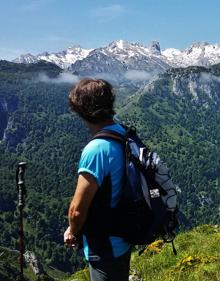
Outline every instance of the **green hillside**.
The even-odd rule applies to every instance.
[[[31,65],[24,65],[0,61],[0,180],[1,184],[0,195],[0,245],[14,249],[18,249],[18,213],[16,208],[17,198],[17,193],[15,185],[15,172],[18,161],[27,161],[26,183],[27,191],[26,206],[24,212],[24,221],[26,250],[33,250],[46,266],[72,273],[85,266],[84,259],[71,249],[67,249],[63,244],[63,233],[67,224],[67,212],[68,204],[73,193],[79,156],[83,147],[89,139],[89,135],[79,118],[69,112],[68,105],[68,93],[71,85],[63,83],[44,82],[39,79],[39,75],[43,73],[48,77],[56,79],[62,70],[53,64],[42,62]],[[196,67],[183,69],[171,69],[134,94],[134,89],[120,88],[118,92],[118,118],[123,122],[136,126],[139,134],[151,148],[156,150],[168,164],[175,182],[179,188],[179,201],[181,228],[185,229],[201,224],[219,224],[220,180],[220,85],[219,81],[220,64],[209,68]],[[123,98],[123,107],[120,102]]]
[[[220,281],[220,226],[203,225],[190,231],[179,234],[175,240],[175,244],[178,253],[175,257],[169,244],[165,244],[161,241],[157,241],[148,246],[148,247],[140,257],[135,250],[132,255],[130,275],[132,275],[134,279],[132,280],[143,281]],[[72,280],[83,281],[90,280],[88,270],[84,269],[66,280],[70,281]]]

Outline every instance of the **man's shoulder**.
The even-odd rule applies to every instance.
[[[97,138],[90,140],[84,148],[82,154],[82,155],[86,155],[104,154],[108,155],[110,152],[112,143],[117,144],[118,142],[113,139],[105,138],[107,139],[103,138],[99,137],[101,138]],[[120,124],[116,123],[117,124],[109,125],[104,127],[103,130],[107,130],[115,132],[122,135],[125,135],[125,130]]]
[[[95,139],[90,141],[84,148],[82,152],[81,158],[94,158],[99,155],[108,155],[109,151],[109,142],[107,140],[103,139],[99,138],[101,139]]]
[[[84,150],[88,151],[91,150],[101,150],[99,149],[103,150],[107,148],[108,148],[108,141],[106,139],[102,138],[96,138],[98,139],[94,139],[89,142],[84,148]]]

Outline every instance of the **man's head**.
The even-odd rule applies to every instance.
[[[79,115],[80,117],[89,122],[95,124],[107,121],[112,119],[115,113],[113,108],[115,97],[112,88],[111,84],[104,80],[100,79],[90,79],[86,78],[88,79],[83,79],[78,83],[70,90],[69,99],[71,109]]]

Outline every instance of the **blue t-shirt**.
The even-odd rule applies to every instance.
[[[125,166],[124,155],[123,149],[120,143],[114,140],[108,139],[94,139],[87,144],[82,153],[79,164],[78,175],[82,172],[86,172],[94,176],[96,180],[99,187],[100,187],[105,177],[110,174],[112,186],[111,207],[115,207],[119,200],[122,190],[122,186]],[[131,245],[126,242],[120,237],[110,236],[109,238],[112,246],[113,252],[114,257],[118,257],[122,255],[129,250],[130,246]],[[102,128],[105,129],[115,131],[123,135],[125,134],[125,130],[121,125],[117,124],[113,124]],[[84,253],[87,260],[90,259],[88,255],[89,251],[88,245],[85,236],[84,238]]]

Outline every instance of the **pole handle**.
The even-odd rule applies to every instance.
[[[18,194],[18,204],[19,208],[23,208],[24,206],[24,198],[23,198],[26,193],[25,182],[24,176],[25,174],[26,166],[26,162],[20,162],[17,167],[16,174],[16,182]]]

